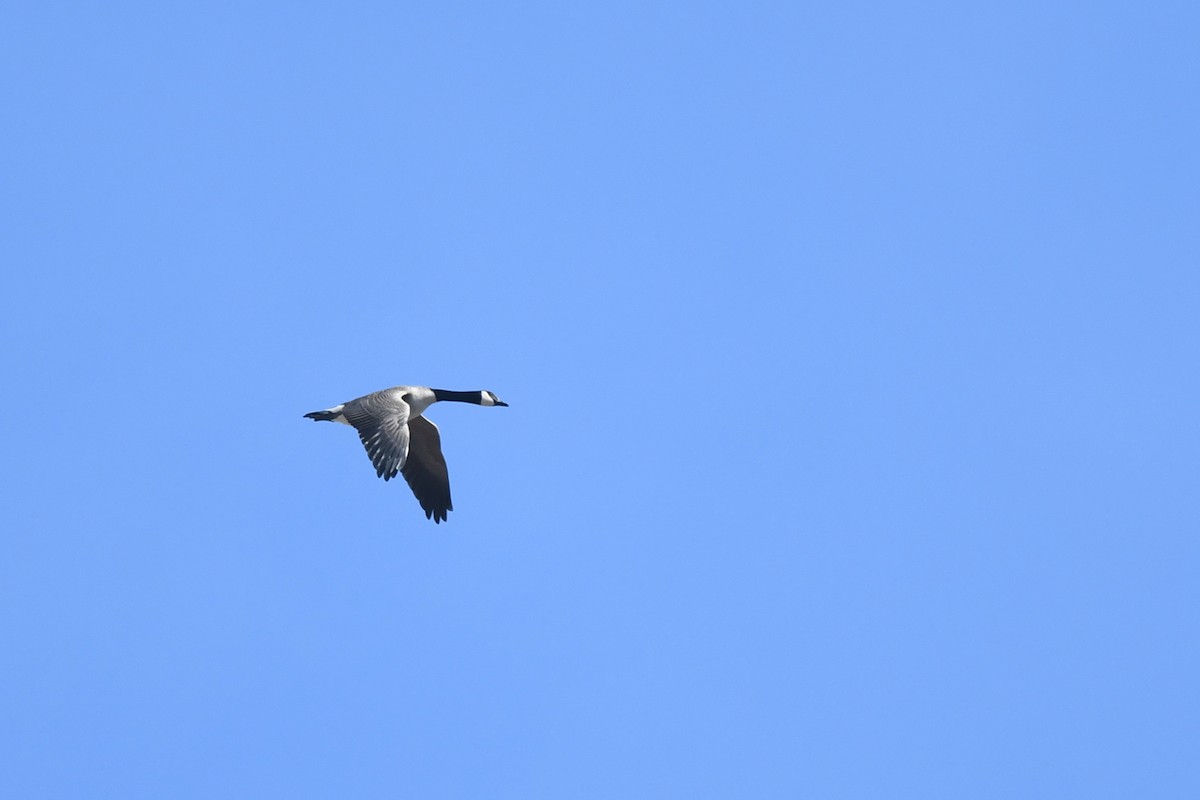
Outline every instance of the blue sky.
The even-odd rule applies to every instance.
[[[1012,798],[1197,797],[1198,661],[1200,186],[1199,14],[1192,3],[902,3],[308,4],[14,4],[4,10],[0,36],[5,124],[0,127],[3,379],[0,595],[0,794],[13,797]],[[443,526],[428,523],[404,484],[378,481],[351,430],[304,421],[303,413],[403,383],[496,391],[511,407],[436,406],[457,507]]]

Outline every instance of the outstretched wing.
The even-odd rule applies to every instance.
[[[410,447],[409,408],[406,403],[381,391],[347,404],[343,412],[346,419],[357,431],[378,476],[386,481],[396,476],[405,464]]]
[[[447,514],[452,508],[447,465],[441,450],[440,435],[436,425],[423,417],[416,417],[409,421],[407,427],[410,436],[407,461],[402,466],[403,475],[428,518],[432,518],[437,523],[447,519]]]

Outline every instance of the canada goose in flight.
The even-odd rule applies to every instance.
[[[319,421],[332,421],[350,425],[356,429],[378,475],[387,481],[401,472],[428,517],[440,524],[452,508],[447,467],[441,451],[440,436],[437,426],[422,416],[429,406],[438,401],[466,402],[486,406],[508,406],[490,391],[451,391],[415,386],[397,386],[366,395],[326,410],[308,413],[304,417]]]

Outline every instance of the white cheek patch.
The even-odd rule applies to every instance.
[[[481,391],[481,406],[494,406],[495,402],[489,392],[485,391]]]

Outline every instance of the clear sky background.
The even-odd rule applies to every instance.
[[[1196,798],[1199,794],[1200,379],[1200,13],[1194,3],[916,3],[16,3],[0,17],[1,335],[0,796],[16,798]],[[437,406],[457,509],[441,527],[427,522],[405,484],[377,480],[352,430],[303,420],[303,413],[403,383],[495,391],[512,407]]]

